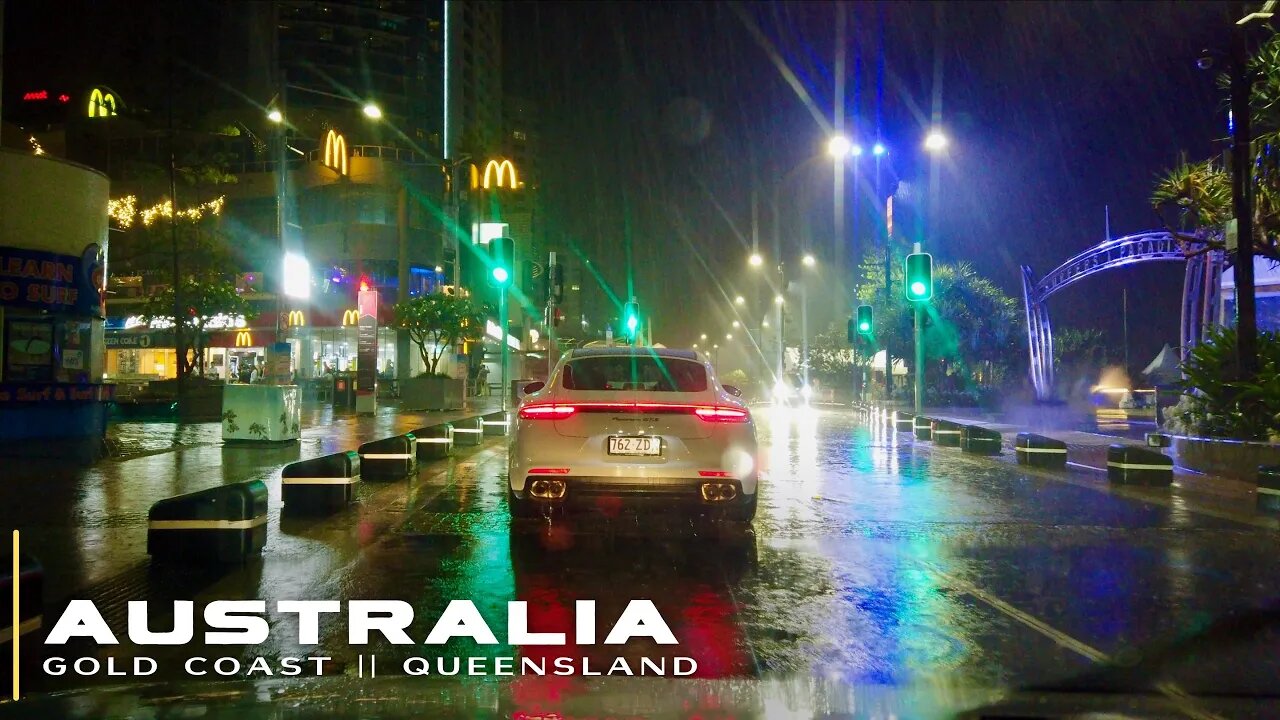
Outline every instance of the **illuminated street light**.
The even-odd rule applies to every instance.
[[[925,149],[931,152],[937,152],[945,149],[948,143],[947,137],[940,131],[935,129],[929,132],[924,141],[924,145]]]
[[[843,159],[852,153],[853,145],[849,139],[843,135],[834,135],[829,140],[827,146],[827,151],[830,156],[836,159]]]
[[[757,252],[753,252],[749,258],[749,264],[753,267],[760,267],[763,263],[763,259],[761,255]]]
[[[887,149],[882,143],[878,142],[873,145],[872,151],[875,156],[882,156],[887,153]]]
[[[272,122],[278,124],[282,123],[284,119],[283,113],[278,108],[272,108],[266,117]]]
[[[732,323],[732,327],[736,329],[740,327],[740,322],[736,320],[735,319]]]
[[[702,333],[700,336],[700,339],[704,341],[707,340],[708,337],[706,333]]]
[[[376,104],[368,103],[363,106],[363,112],[366,117],[376,120],[382,118],[382,111]]]
[[[765,320],[762,320],[762,327],[766,328],[770,327],[769,323],[767,319],[763,319]]]
[[[782,305],[785,301],[783,295],[779,294],[775,296],[775,304]]]
[[[731,341],[733,340],[733,336],[731,333],[727,333],[725,337],[727,341]]]
[[[697,343],[695,343],[692,345],[692,349],[696,349],[699,347]]]
[[[850,154],[855,157],[860,157],[863,153],[863,149],[860,145],[854,144],[851,149]]]
[[[745,305],[745,298],[740,295],[735,298],[735,304],[740,306]]]
[[[284,255],[282,264],[283,268],[283,291],[286,296],[301,299],[309,298],[311,287],[311,274],[309,262],[301,255],[289,252]]]
[[[805,254],[802,259],[803,264],[807,267],[813,268],[816,264],[816,259],[810,254]]]

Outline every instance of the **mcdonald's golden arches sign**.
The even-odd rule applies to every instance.
[[[291,310],[286,317],[286,327],[305,327],[305,316],[303,312],[299,310]]]
[[[348,151],[345,137],[332,128],[327,132],[325,140],[323,164],[333,169],[345,177],[349,171],[348,162]]]
[[[470,175],[472,189],[491,189],[495,188],[518,189],[520,185],[515,167],[511,161],[507,159],[501,160],[490,160],[486,165],[482,176],[476,166],[472,164]]]
[[[357,309],[349,309],[344,312],[342,319],[342,327],[359,325],[359,315]]]
[[[236,332],[235,341],[235,347],[253,347],[251,332],[247,330],[240,330]]]
[[[111,91],[100,88],[95,88],[91,91],[87,109],[87,116],[92,118],[95,117],[105,117],[117,115],[117,99]]]

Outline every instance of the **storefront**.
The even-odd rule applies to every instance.
[[[65,161],[0,149],[0,454],[95,460],[103,451],[107,409],[114,387],[104,383],[104,308],[107,231],[107,178],[98,172]]]

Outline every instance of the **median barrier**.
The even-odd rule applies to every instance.
[[[479,446],[483,439],[483,419],[481,415],[454,421],[453,420],[454,442],[455,446]]]
[[[267,487],[261,480],[256,480],[216,487],[159,501],[150,507],[148,520],[147,553],[157,560],[194,561],[229,563],[242,562],[261,552],[267,541]]]
[[[1120,444],[1113,444],[1108,448],[1107,461],[1107,473],[1110,483],[1151,486],[1166,486],[1172,483],[1173,462],[1171,458],[1161,453],[1144,447]]]
[[[961,426],[957,423],[945,420],[934,419],[932,423],[931,433],[933,442],[944,447],[960,447]]]
[[[1065,442],[1052,438],[1032,433],[1023,432],[1017,435],[1015,441],[1015,453],[1018,464],[1051,469],[1064,469],[1067,461],[1067,447]]]
[[[509,426],[509,414],[503,410],[499,412],[490,413],[481,417],[481,425],[484,436],[503,436],[507,434]]]
[[[443,423],[412,430],[415,439],[417,460],[439,459],[448,457],[453,454],[454,438],[454,429],[451,423]]]
[[[346,451],[289,464],[282,469],[281,480],[282,501],[286,513],[331,513],[345,508],[354,498],[354,486],[360,480],[361,464],[359,454],[354,451]]]
[[[408,433],[362,444],[359,449],[362,478],[367,481],[400,479],[408,475],[413,471],[416,459],[416,438],[412,433]]]
[[[974,425],[961,425],[960,447],[963,452],[982,455],[1000,455],[1002,447],[1002,435],[997,431]]]
[[[913,420],[913,431],[916,439],[926,441],[932,439],[932,419],[924,416],[916,416]]]

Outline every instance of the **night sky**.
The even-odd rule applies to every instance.
[[[1212,75],[1194,67],[1201,48],[1225,46],[1232,3],[1071,2],[943,3],[847,4],[845,130],[869,146],[879,125],[899,174],[917,193],[926,178],[919,145],[937,96],[942,126],[953,141],[943,169],[929,249],[945,261],[968,260],[1012,294],[1020,295],[1018,264],[1029,263],[1040,275],[1104,237],[1104,207],[1109,205],[1113,236],[1160,228],[1147,200],[1155,177],[1185,151],[1193,160],[1217,152],[1225,127],[1223,102]],[[723,294],[741,290],[751,233],[751,187],[759,186],[761,246],[773,247],[769,196],[782,174],[821,153],[834,112],[836,8],[831,3],[563,3],[508,4],[504,18],[504,84],[536,102],[542,120],[544,197],[552,241],[571,240],[603,268],[616,294],[625,295],[629,266],[635,293],[653,314],[658,337],[669,344],[687,343],[710,324],[727,325]],[[6,32],[5,92],[115,67],[146,68],[165,48],[149,30],[162,5],[151,3],[38,3],[9,0]],[[1120,293],[1130,287],[1133,365],[1142,365],[1164,342],[1177,343],[1182,267],[1170,264],[1116,271],[1071,288],[1049,301],[1055,325],[1098,326],[1120,346]],[[831,162],[810,162],[793,175],[782,196],[781,227],[791,254],[810,236],[818,248],[831,244]],[[870,215],[847,227],[852,254],[871,238]],[[786,82],[765,46],[796,76],[811,104]],[[116,82],[141,88],[160,80],[140,70]],[[179,45],[197,60],[226,50]],[[715,320],[693,320],[691,309],[704,307]],[[883,89],[877,93],[877,65],[884,62]],[[941,88],[934,87],[935,60],[941,67]],[[858,197],[850,176],[846,197]]]

